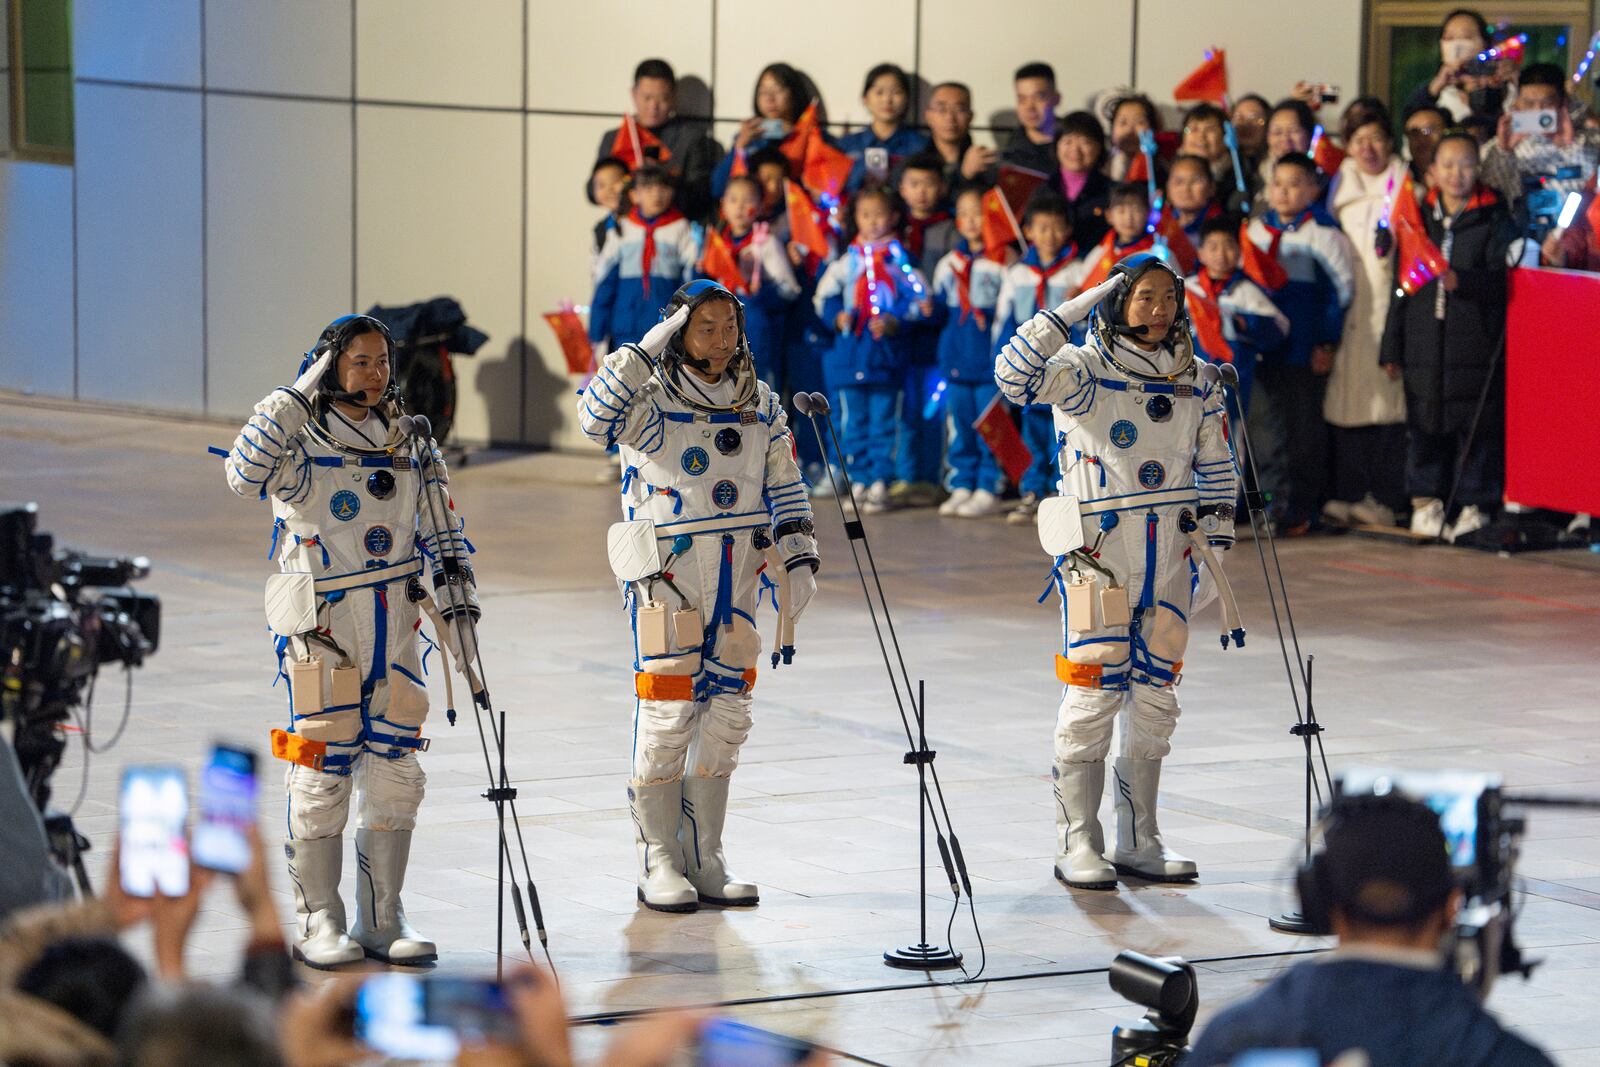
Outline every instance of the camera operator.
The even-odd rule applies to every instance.
[[[1426,805],[1395,794],[1338,798],[1323,823],[1324,852],[1301,877],[1302,912],[1311,918],[1322,901],[1339,944],[1333,952],[1293,967],[1255,995],[1217,1014],[1185,1061],[1186,1067],[1223,1066],[1248,1049],[1316,1049],[1323,1064],[1352,1049],[1364,1050],[1372,1067],[1400,1067],[1422,1063],[1542,1067],[1553,1063],[1544,1053],[1503,1028],[1481,1005],[1472,991],[1446,965],[1441,942],[1453,927],[1460,901],[1440,820]]]
[[[1502,194],[1517,213],[1519,223],[1528,224],[1541,214],[1553,214],[1568,193],[1582,191],[1594,176],[1600,156],[1600,132],[1575,127],[1571,115],[1563,70],[1552,63],[1531,64],[1522,71],[1510,110],[1500,116],[1494,140],[1484,148],[1482,160],[1483,180]],[[1542,211],[1524,191],[1530,188],[1539,189],[1551,204]],[[1541,132],[1527,132],[1534,125],[1549,127]],[[1544,225],[1535,236],[1543,238]]]

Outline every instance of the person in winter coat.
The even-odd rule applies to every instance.
[[[1333,484],[1321,515],[1330,522],[1391,526],[1403,504],[1405,402],[1398,366],[1379,366],[1379,350],[1393,288],[1392,238],[1386,224],[1393,197],[1405,194],[1405,165],[1394,152],[1395,143],[1389,115],[1379,102],[1363,97],[1346,110],[1344,142],[1348,154],[1330,185],[1329,206],[1354,247],[1354,290],[1329,379],[1322,412],[1331,429]]]
[[[1407,483],[1413,509],[1411,530],[1438,536],[1453,517],[1452,538],[1486,524],[1500,503],[1503,473],[1503,380],[1495,354],[1503,342],[1507,294],[1507,251],[1516,233],[1509,211],[1497,194],[1478,182],[1478,150],[1470,135],[1455,131],[1441,139],[1432,166],[1433,185],[1423,204],[1424,226],[1449,263],[1449,270],[1409,295],[1391,301],[1381,351],[1380,362],[1402,368],[1407,410]],[[1457,517],[1445,514],[1445,500],[1453,494],[1461,507]],[[1487,387],[1487,402],[1474,433],[1473,419]],[[1453,483],[1464,450],[1465,458],[1458,482]]]

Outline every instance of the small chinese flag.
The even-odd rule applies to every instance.
[[[1288,275],[1276,257],[1276,238],[1271,250],[1262,250],[1255,245],[1248,233],[1249,223],[1242,223],[1239,233],[1241,255],[1240,267],[1248,277],[1269,292],[1276,291],[1288,282]]]
[[[1093,265],[1073,295],[1082,293],[1105,281],[1109,276],[1110,271],[1119,260],[1115,247],[1116,235],[1115,231],[1109,231],[1095,248],[1090,251],[1089,258]]]
[[[738,265],[737,258],[720,232],[707,228],[705,246],[698,269],[702,275],[713,279],[735,294],[744,294],[748,288]]]
[[[790,229],[791,240],[804,246],[811,253],[820,257],[826,256],[829,245],[827,231],[815,207],[802,188],[793,181],[785,181],[785,200]]]
[[[579,375],[590,373],[593,368],[593,353],[584,324],[572,305],[566,303],[560,310],[542,315],[560,344],[570,374]]]
[[[734,151],[734,157],[730,169],[730,178],[748,175],[748,167],[746,154],[744,148],[736,147]]]
[[[1045,175],[1030,169],[1003,164],[999,169],[995,186],[983,194],[982,201],[984,224],[984,243],[989,255],[998,262],[1003,262],[1005,246],[1014,242],[1026,247],[1026,240],[1021,229],[1020,221],[1033,194],[1047,180]]]
[[[1330,176],[1336,173],[1347,154],[1328,138],[1319,125],[1314,132],[1309,153],[1317,167],[1326,175]]]
[[[1123,180],[1128,183],[1135,183],[1148,182],[1150,175],[1149,158],[1141,151],[1132,160]]]
[[[972,424],[995,457],[1000,468],[1013,483],[1018,483],[1033,461],[1033,455],[1024,441],[1001,395],[996,393],[980,415]]]
[[[837,199],[841,198],[845,183],[855,163],[848,154],[830,145],[824,140],[820,131],[813,128],[810,136],[805,159],[801,172],[801,182],[808,190],[819,196],[825,194]]]
[[[1185,287],[1187,307],[1197,343],[1210,362],[1233,362],[1233,354],[1223,332],[1222,313],[1218,304],[1196,286],[1189,285]]]
[[[1177,219],[1174,211],[1164,205],[1156,216],[1154,233],[1163,238],[1182,274],[1186,277],[1194,272],[1198,263],[1196,250]]]
[[[789,161],[792,175],[802,175],[806,159],[814,135],[820,138],[821,131],[817,113],[818,107],[817,101],[813,100],[804,110],[789,133],[779,145],[779,149]]]
[[[1224,50],[1217,49],[1208,52],[1203,63],[1177,85],[1173,92],[1173,99],[1179,101],[1208,101],[1221,104],[1228,93],[1228,80]]]
[[[1449,264],[1436,244],[1428,237],[1409,172],[1395,196],[1390,221],[1396,241],[1399,259],[1398,268],[1400,289],[1407,295],[1412,295],[1427,283],[1448,271]]]
[[[638,124],[631,115],[624,115],[611,147],[610,154],[623,162],[631,172],[643,162],[665,163],[671,159],[671,152],[653,133]]]

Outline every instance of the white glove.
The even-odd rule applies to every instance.
[[[689,305],[683,305],[672,315],[649,329],[638,345],[653,359],[657,359],[665,349],[672,338],[688,320],[690,313]]]
[[[815,576],[810,566],[802,565],[789,572],[789,617],[792,623],[798,620],[803,611],[816,592],[816,583]]]
[[[337,353],[330,348],[312,362],[308,368],[297,378],[292,387],[301,397],[309,401],[315,396],[324,375],[337,359]]]
[[[1114,292],[1126,283],[1127,274],[1118,274],[1091,289],[1067,300],[1054,309],[1055,315],[1068,325],[1074,324],[1085,318],[1102,299]]]

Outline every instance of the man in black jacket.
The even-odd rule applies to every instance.
[[[642,154],[648,159],[660,162],[676,183],[678,208],[691,220],[703,221],[711,211],[710,179],[712,171],[722,154],[721,146],[709,136],[704,122],[677,117],[676,112],[677,81],[673,68],[664,59],[645,59],[636,67],[631,95],[636,123],[661,142],[670,158],[656,159],[661,154],[653,148],[644,148]],[[596,159],[617,155],[616,146],[619,133],[627,134],[619,127],[607,131],[600,141]]]

